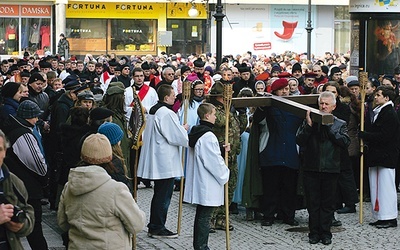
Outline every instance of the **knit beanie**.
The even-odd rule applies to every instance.
[[[81,151],[81,159],[85,162],[91,164],[98,164],[107,163],[111,161],[112,159],[112,150],[110,142],[105,135],[104,135],[97,133],[98,134],[94,134],[90,135],[84,140]]]
[[[98,129],[98,133],[105,135],[109,140],[112,146],[116,144],[123,139],[123,134],[124,134],[122,130],[117,124],[109,122],[104,122]]]
[[[23,119],[29,119],[38,117],[43,113],[40,109],[38,105],[34,102],[30,100],[25,100],[18,106],[17,113],[17,117],[19,117]]]
[[[20,84],[15,82],[8,82],[1,88],[1,92],[2,96],[6,98],[7,97],[13,98],[16,93],[17,93],[20,86]]]

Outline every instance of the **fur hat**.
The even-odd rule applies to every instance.
[[[112,150],[110,142],[106,136],[98,133],[96,134],[91,134],[84,140],[81,151],[81,159],[85,162],[91,164],[98,164],[107,163],[112,160]]]
[[[196,59],[194,62],[193,61],[195,67],[204,67],[205,63],[201,58]]]
[[[112,146],[116,144],[120,141],[122,140],[124,134],[122,130],[117,124],[109,122],[104,122],[98,129],[98,133],[105,135],[109,140]]]
[[[141,68],[144,70],[150,70],[150,66],[148,62],[146,61],[141,64]]]
[[[271,90],[272,91],[278,90],[283,88],[287,86],[288,86],[288,79],[286,78],[280,78],[276,80],[272,83]]]
[[[251,68],[249,67],[248,66],[246,63],[243,63],[237,66],[240,73],[247,72],[251,72]]]

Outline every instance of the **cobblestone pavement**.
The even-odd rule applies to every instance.
[[[370,203],[364,203],[364,224],[359,224],[359,213],[340,215],[336,214],[336,218],[342,221],[343,225],[342,227],[333,228],[333,242],[330,246],[325,246],[320,243],[315,245],[308,244],[307,229],[307,225],[308,215],[306,210],[300,210],[296,212],[296,219],[301,224],[297,227],[292,227],[285,224],[276,223],[270,227],[262,227],[259,221],[255,221],[249,222],[245,220],[245,211],[241,206],[239,215],[231,215],[231,222],[235,229],[230,232],[230,244],[232,250],[241,249],[337,249],[400,249],[399,234],[398,228],[378,229],[367,224],[372,221],[370,209],[371,209]],[[153,239],[147,236],[147,227],[137,235],[137,245],[136,249],[141,250],[160,249],[192,249],[192,243],[193,225],[195,210],[195,206],[188,204],[183,204],[183,212],[181,230],[180,236],[176,239]],[[43,223],[44,233],[49,245],[49,249],[65,249],[62,245],[61,237],[59,236],[60,230],[56,224],[56,213],[49,210],[47,206],[44,206]],[[177,223],[179,192],[174,192],[168,215],[167,223],[166,227],[172,231],[177,231]],[[140,188],[138,191],[138,203],[141,209],[145,211],[149,220],[150,205],[153,189]],[[210,248],[214,250],[221,250],[225,249],[226,236],[224,231],[217,231],[216,233],[210,234],[209,243]],[[30,248],[24,238],[23,242],[25,250]]]

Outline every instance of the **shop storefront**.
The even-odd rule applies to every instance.
[[[42,55],[47,51],[52,51],[52,38],[51,34],[52,26],[52,5],[16,5],[0,4],[0,55],[22,55],[25,50],[30,52],[30,54],[37,54]]]
[[[188,12],[192,6],[190,3],[113,3],[77,2],[69,1],[66,7],[66,35],[70,45],[70,53],[76,55],[84,55],[89,52],[94,55],[115,53],[117,55],[131,55],[156,54],[167,49],[165,45],[158,42],[158,31],[172,31],[172,42],[166,46],[172,46],[171,50],[178,52],[183,46],[194,52],[202,52],[206,40],[203,39],[206,33],[204,27],[205,21],[207,18],[206,4],[195,4],[198,11],[198,15],[194,17],[189,17]],[[192,20],[183,20],[188,18]]]
[[[368,72],[369,76],[380,75],[393,75],[395,69],[400,63],[400,49],[399,45],[400,37],[400,31],[398,28],[400,24],[400,16],[399,18],[400,7],[395,0],[386,1],[382,1],[371,3],[366,0],[350,0],[350,10],[352,25],[352,43],[351,66],[351,73],[357,75],[360,67]]]
[[[191,17],[187,15],[192,7],[192,3],[169,3],[167,6],[167,30],[172,32],[172,46],[167,49],[167,53],[181,53],[184,55],[192,53],[196,53],[198,54],[203,53],[208,50],[207,45],[210,37],[209,30],[208,7],[206,3],[200,4],[196,4],[197,15]]]

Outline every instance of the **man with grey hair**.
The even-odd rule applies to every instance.
[[[175,70],[171,67],[165,67],[162,71],[162,81],[161,81],[155,86],[151,86],[154,87],[157,91],[160,86],[165,84],[169,85],[173,84],[172,83],[175,79]]]
[[[329,125],[324,125],[313,122],[310,115],[310,111],[308,111],[305,120],[299,129],[296,136],[296,141],[299,146],[303,156],[302,166],[304,173],[304,187],[306,200],[306,204],[309,215],[309,240],[310,244],[316,244],[321,241],[325,245],[331,244],[332,235],[330,228],[334,211],[334,206],[337,183],[340,172],[340,153],[341,149],[349,147],[350,139],[347,133],[347,129],[346,122],[335,117],[333,123]],[[319,97],[318,101],[319,105],[319,110],[326,113],[331,113],[336,107],[336,99],[333,93],[329,92],[322,92]]]

